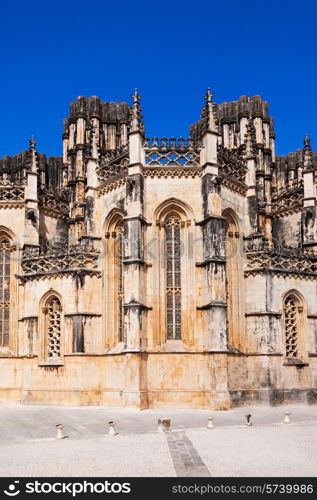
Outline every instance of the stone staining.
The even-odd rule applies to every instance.
[[[58,298],[54,297],[49,302],[47,309],[47,354],[48,358],[59,358],[61,355],[61,306],[60,302]]]
[[[146,137],[139,94],[136,89],[131,104],[104,101],[96,97],[79,97],[70,105],[70,116],[64,121],[63,155],[51,158],[37,151],[33,137],[25,151],[13,157],[5,156],[0,163],[0,404],[96,405],[145,409],[163,407],[223,410],[239,404],[317,403],[317,306],[316,293],[317,271],[317,154],[312,150],[310,138],[306,137],[301,148],[285,156],[276,156],[274,127],[267,103],[258,96],[242,96],[234,102],[215,103],[209,88],[198,121],[189,128],[188,138]]]
[[[291,296],[286,298],[284,306],[285,324],[286,353],[286,358],[297,358],[298,356],[298,307],[296,299]]]

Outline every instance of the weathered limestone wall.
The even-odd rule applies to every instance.
[[[225,187],[223,187],[221,191],[222,210],[231,209],[236,215],[239,220],[242,229],[244,230],[245,218],[248,217],[248,212],[245,198],[240,194],[232,191]]]
[[[120,406],[122,402],[122,395],[125,385],[125,373],[122,367],[122,355],[103,357],[96,355],[70,355],[65,356],[65,366],[52,367],[54,366],[39,367],[37,358],[12,358],[0,359],[0,368],[3,375],[0,384],[0,403],[9,403],[65,405],[97,405]]]
[[[90,355],[66,354],[64,366],[38,366],[37,357],[16,357],[0,359],[0,368],[2,375],[0,383],[0,403],[24,404],[93,405],[122,406],[135,406],[142,409],[168,406],[180,408],[197,407],[195,408],[227,409],[229,403],[227,399],[227,373],[226,360],[224,354],[194,353],[145,354],[137,355],[127,353],[115,355]]]
[[[148,354],[147,373],[148,400],[150,408],[168,406],[181,408],[192,407],[198,408],[223,409],[228,409],[229,403],[227,392],[227,373],[226,356],[220,353],[216,354],[204,353],[188,353]]]
[[[67,246],[68,238],[68,230],[66,220],[49,215],[41,210],[39,212],[39,232],[41,236],[41,244],[44,245],[46,244],[50,247],[59,245],[64,247]]]
[[[229,392],[232,405],[237,406],[245,404],[279,404],[294,403],[301,404],[306,403],[311,404],[317,402],[316,380],[317,370],[316,358],[310,358],[309,366],[300,368],[295,366],[284,366],[284,360],[282,356],[263,356],[257,355],[245,357],[245,356],[229,356],[228,364]]]
[[[295,248],[298,247],[298,243],[301,239],[301,212],[296,212],[298,213],[291,214],[286,217],[273,219],[273,226],[272,235],[274,239],[282,248],[286,246]]]
[[[13,233],[15,240],[19,245],[20,249],[24,243],[25,233],[25,207],[15,208],[2,208],[0,204],[0,228],[2,227],[9,230]]]

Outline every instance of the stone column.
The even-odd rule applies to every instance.
[[[125,205],[127,214],[124,219],[124,256],[125,322],[126,350],[130,352],[139,352],[141,347],[142,315],[144,307],[144,272],[143,239],[143,225],[144,223],[143,214],[144,181],[142,167],[145,164],[143,143],[144,139],[140,111],[139,102],[140,98],[136,89],[133,99],[132,112],[132,119],[131,128],[129,134],[129,159],[128,174],[126,186],[126,196]]]
[[[126,366],[125,370],[126,384],[123,397],[125,405],[143,408],[147,406],[147,397],[144,388],[147,382],[143,368],[146,364],[146,360],[142,363],[143,337],[143,319],[146,308],[144,304],[145,294],[145,266],[143,250],[143,227],[145,223],[143,216],[144,180],[142,168],[145,163],[143,125],[141,118],[141,109],[139,105],[140,98],[136,89],[133,99],[131,127],[129,133],[129,160],[125,203],[126,215],[124,219],[124,281],[125,301],[124,305],[125,357]]]
[[[200,161],[203,170],[201,187],[202,191],[203,215],[203,220],[199,223],[202,229],[203,245],[203,260],[196,265],[204,269],[203,304],[199,308],[204,315],[203,349],[211,353],[211,365],[215,367],[215,373],[211,374],[210,394],[206,396],[207,404],[212,408],[228,408],[230,404],[227,388],[227,375],[218,377],[219,371],[226,370],[227,362],[225,358],[227,351],[227,314],[226,291],[225,228],[226,222],[222,214],[220,187],[218,176],[217,149],[218,132],[215,119],[211,93],[208,88],[205,98],[206,102],[202,115],[202,147]]]
[[[258,220],[258,206],[257,201],[256,178],[256,154],[255,141],[252,124],[252,120],[250,117],[246,128],[245,141],[245,155],[247,167],[246,182],[247,186],[248,186],[246,199],[248,216],[247,221],[247,226],[245,229],[245,235],[253,234],[257,233],[259,229]]]
[[[307,135],[304,142],[304,169],[303,173],[304,189],[304,207],[316,207],[316,187],[314,181],[314,169],[312,159],[312,153],[310,145],[310,140]]]
[[[205,314],[204,348],[209,351],[226,351],[227,347],[226,310],[226,283],[225,260],[225,220],[222,216],[220,189],[218,178],[217,151],[217,139],[218,135],[213,110],[212,96],[208,88],[206,98],[206,104],[203,111],[202,124],[204,128],[202,137],[201,164],[203,170],[201,187],[202,191],[203,213],[203,220],[199,223],[202,229],[203,245],[203,261],[197,264],[205,269],[204,303],[200,308]]]
[[[100,123],[98,117],[92,117],[89,122],[89,154],[87,155],[86,172],[87,182],[85,190],[85,217],[84,232],[85,236],[95,236],[95,227],[94,216],[95,206],[96,190],[98,183],[97,173],[100,142]]]

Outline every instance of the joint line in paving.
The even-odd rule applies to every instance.
[[[176,474],[179,477],[210,477],[211,475],[210,471],[207,467],[190,440],[184,432],[175,432],[166,435],[170,453]]]

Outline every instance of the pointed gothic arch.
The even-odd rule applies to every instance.
[[[42,360],[46,363],[57,363],[62,361],[64,354],[64,346],[65,342],[64,335],[64,310],[62,296],[54,290],[50,290],[44,294],[40,302],[40,345],[40,349]]]
[[[287,360],[299,360],[305,357],[305,341],[303,337],[303,333],[305,330],[305,302],[301,293],[294,289],[287,291],[283,296],[283,340],[285,356]]]

